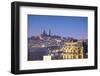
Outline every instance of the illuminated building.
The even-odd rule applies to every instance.
[[[72,42],[65,42],[64,46],[61,50],[63,51],[63,59],[79,59],[83,58],[83,46],[82,42],[77,42],[79,41],[75,42],[71,41]]]

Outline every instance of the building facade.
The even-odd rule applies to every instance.
[[[61,50],[63,51],[63,59],[79,59],[83,58],[83,46],[82,42],[65,42],[64,46]]]

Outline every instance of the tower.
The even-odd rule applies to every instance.
[[[51,30],[49,28],[49,36],[51,36]]]
[[[46,32],[44,28],[43,33],[43,35],[46,35]]]

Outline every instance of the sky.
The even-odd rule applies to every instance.
[[[49,28],[51,31],[52,35],[58,35],[64,37],[72,37],[78,39],[87,39],[88,35],[87,37],[88,31],[88,17],[84,17],[72,16],[57,16],[43,15],[28,15],[28,37],[40,35],[43,31],[44,29],[48,34],[49,32]]]

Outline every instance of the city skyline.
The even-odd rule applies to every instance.
[[[36,36],[42,33],[44,29],[48,34],[50,29],[51,30],[51,34],[54,35],[58,35],[64,37],[72,37],[78,39],[83,39],[81,38],[87,39],[88,36],[87,35],[88,27],[87,29],[88,25],[88,19],[87,17],[83,17],[69,16],[52,16],[48,15],[50,16],[46,15],[28,15],[28,37],[35,36]]]

